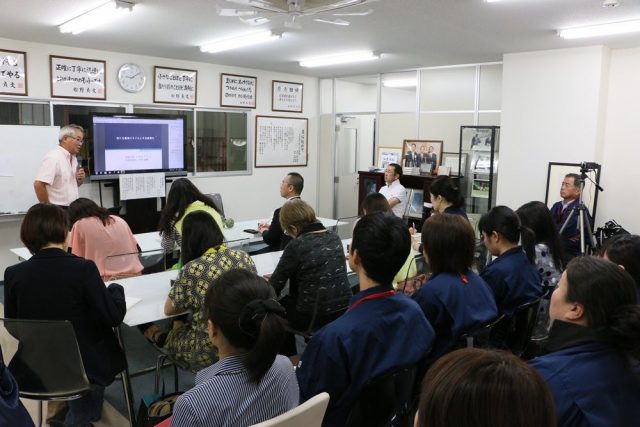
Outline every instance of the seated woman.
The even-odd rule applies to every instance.
[[[553,407],[553,400],[548,387],[537,372],[516,356],[504,351],[469,348],[455,351],[440,358],[430,367],[423,381],[418,410],[415,420],[415,427],[490,427],[494,426],[549,427],[557,425]]]
[[[482,236],[484,244],[489,252],[497,258],[490,262],[480,274],[493,291],[500,314],[512,315],[517,307],[523,304],[534,300],[542,295],[542,289],[540,276],[534,264],[535,256],[533,231],[521,226],[519,219],[515,212],[506,206],[496,206],[481,217],[478,226]],[[517,244],[522,236],[523,248]]]
[[[214,219],[220,229],[223,230],[223,225],[222,218],[218,209],[211,199],[205,195],[189,180],[185,178],[179,178],[172,183],[171,188],[168,194],[165,207],[162,211],[159,222],[159,231],[162,238],[161,244],[166,253],[173,251],[176,245],[180,248],[182,239],[182,230],[184,217],[191,212],[198,211],[204,211],[210,214]]]
[[[525,204],[515,211],[518,216],[522,225],[532,230],[535,235],[535,264],[540,275],[544,298],[540,305],[534,336],[541,339],[548,334],[549,320],[548,308],[551,294],[557,285],[564,267],[564,249],[549,209],[543,202],[533,201]]]
[[[462,195],[458,186],[453,179],[447,176],[439,176],[429,185],[430,201],[432,205],[433,213],[446,213],[460,216],[468,220],[464,207],[464,196]]]
[[[187,363],[193,370],[211,365],[216,359],[215,351],[212,346],[207,331],[207,326],[203,311],[205,295],[212,282],[226,272],[235,269],[244,269],[256,272],[255,264],[249,255],[242,251],[227,248],[223,244],[224,238],[221,230],[211,215],[205,211],[196,211],[189,214],[184,218],[182,240],[182,258],[185,262],[169,292],[164,308],[165,315],[175,315],[189,310],[193,316],[190,323],[174,322],[174,326],[165,337],[154,324],[145,331],[145,336],[175,355],[177,360]]]
[[[421,236],[424,248],[424,254],[432,272],[431,276],[412,297],[421,307],[436,333],[436,337],[430,356],[433,360],[453,348],[462,335],[497,318],[498,312],[493,294],[484,280],[471,270],[474,255],[475,241],[474,231],[468,221],[457,215],[443,214],[430,217],[424,224]]]
[[[567,266],[551,299],[550,314],[552,323],[546,348],[551,353],[534,359],[529,362],[545,379],[553,393],[559,426],[628,426],[637,425],[640,418],[640,380],[637,372],[632,371],[629,359],[640,359],[640,307],[636,303],[636,291],[634,281],[628,273],[610,261],[594,257],[580,257],[572,260]]]
[[[638,300],[640,303],[640,236],[629,234],[620,234],[612,237],[606,241],[603,250],[603,257],[623,267],[632,277],[636,284],[636,291],[639,296]]]
[[[364,198],[361,206],[363,215],[371,214],[379,212],[393,213],[387,199],[381,193],[371,193]],[[394,289],[399,283],[404,290],[405,288],[407,279],[415,277],[417,273],[417,270],[415,262],[415,255],[411,251],[405,263],[393,279]]]
[[[172,426],[176,427],[201,425],[222,426],[247,426],[262,422],[279,415],[297,406],[299,401],[299,390],[294,370],[288,358],[276,354],[285,334],[284,308],[277,302],[272,288],[261,278],[245,270],[234,270],[225,273],[213,282],[206,295],[205,307],[208,336],[213,346],[217,348],[220,360],[197,374],[195,387],[181,395],[174,407]]]
[[[87,198],[79,198],[70,204],[68,212],[72,226],[69,236],[69,245],[73,254],[94,261],[104,281],[117,277],[140,275],[143,267],[139,260],[137,243],[128,225],[122,218],[112,215],[104,208],[100,207],[94,202]]]
[[[326,230],[322,223],[317,220],[313,208],[300,199],[294,199],[284,203],[280,211],[280,221],[283,231],[294,238],[286,247],[269,281],[279,296],[288,281],[290,298],[283,302],[287,311],[287,318],[295,330],[305,331],[311,326],[315,330],[338,317],[347,306],[352,295],[346,272],[345,254],[340,238],[334,233]],[[314,324],[311,325],[314,310],[317,314]]]
[[[437,176],[429,186],[430,201],[432,205],[432,215],[444,213],[456,215],[460,216],[468,221],[468,218],[464,209],[464,196],[462,195],[458,186],[453,179],[447,176]],[[412,248],[417,251],[423,252],[422,247],[416,238],[412,238]],[[412,226],[411,230],[412,234],[416,231]]]
[[[53,204],[36,204],[29,209],[22,223],[20,233],[21,239],[33,256],[28,260],[7,268],[4,274],[4,312],[6,318],[53,320],[69,320],[73,325],[85,370],[91,385],[91,391],[79,399],[69,401],[65,424],[69,426],[86,425],[101,418],[104,388],[113,382],[116,374],[124,370],[126,363],[124,355],[112,328],[121,324],[126,312],[125,296],[122,286],[113,283],[106,287],[94,262],[68,253],[66,243],[69,230],[68,213]]]

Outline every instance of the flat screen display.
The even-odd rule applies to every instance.
[[[117,179],[119,174],[158,172],[164,172],[169,176],[186,175],[184,145],[185,147],[185,118],[180,116],[141,115],[117,114],[92,114],[93,143],[92,162],[93,166],[91,178],[95,180],[106,179]]]

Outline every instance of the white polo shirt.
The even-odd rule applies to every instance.
[[[385,185],[378,191],[388,200],[396,198],[401,202],[392,207],[393,213],[400,218],[403,218],[404,213],[406,206],[406,192],[405,187],[401,185],[399,179],[398,179],[389,184]]]
[[[77,161],[76,157],[64,148],[59,145],[46,154],[36,176],[35,180],[46,183],[49,203],[63,206],[67,206],[79,197],[78,187],[76,179]]]

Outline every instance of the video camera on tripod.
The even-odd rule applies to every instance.
[[[595,162],[581,162],[580,165],[580,172],[585,174],[590,171],[594,171],[600,168],[599,164]]]

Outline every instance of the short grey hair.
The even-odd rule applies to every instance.
[[[68,124],[70,125],[66,125],[60,129],[59,134],[59,142],[63,140],[63,138],[67,136],[74,137],[75,135],[75,131],[80,131],[84,136],[84,130],[81,126],[74,124]]]

